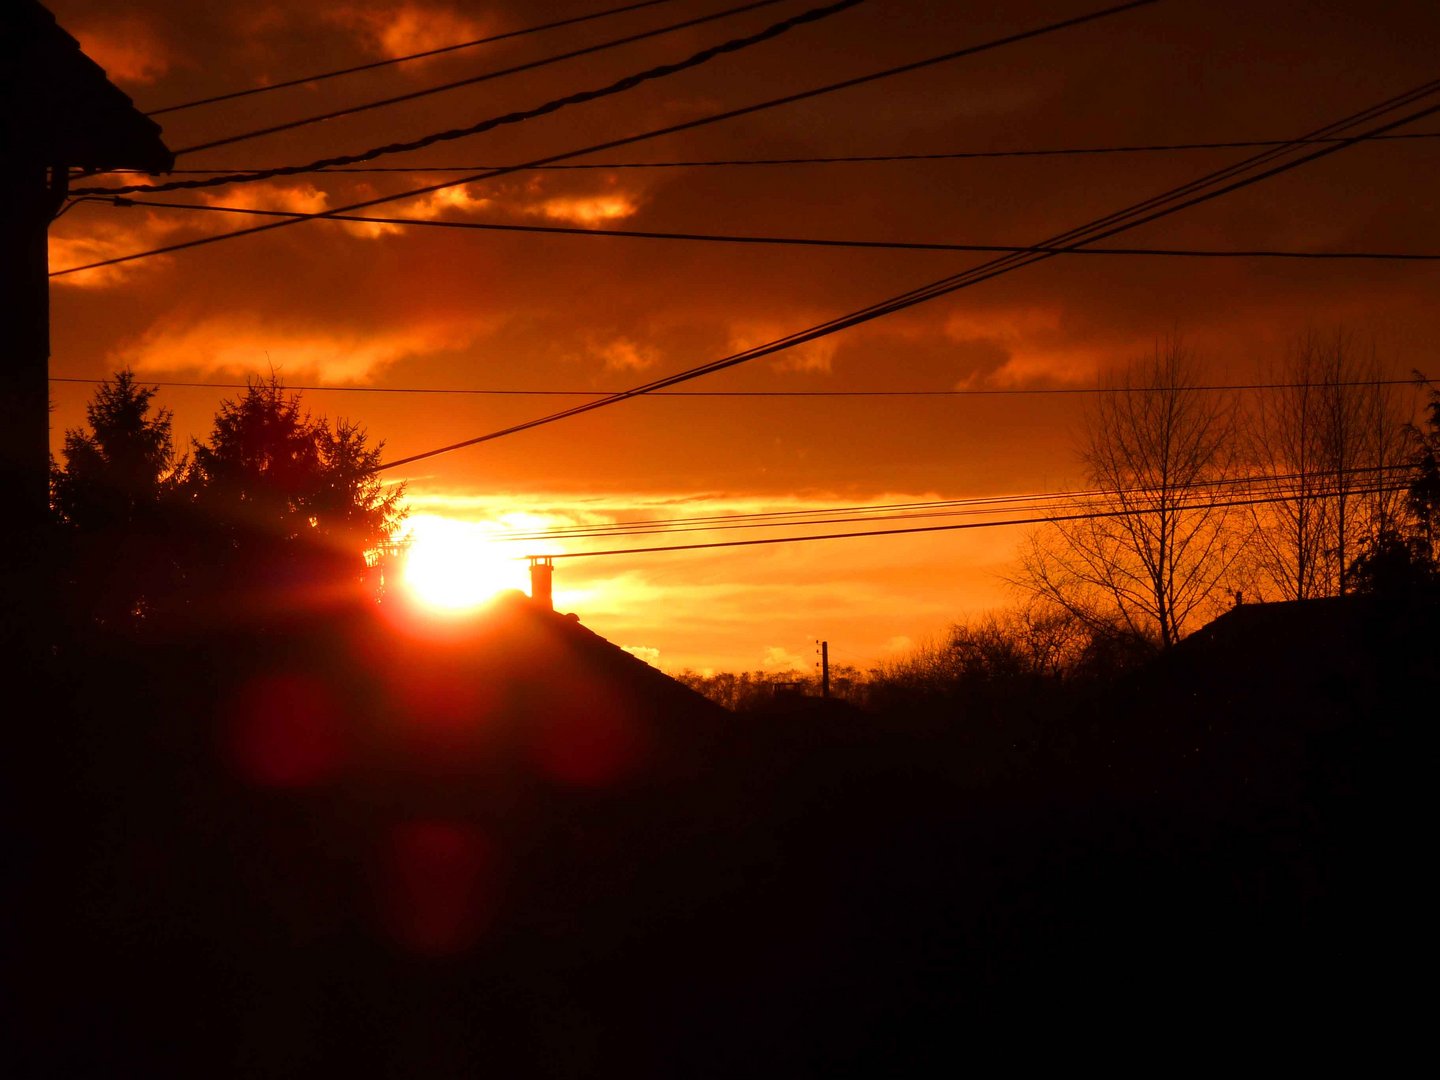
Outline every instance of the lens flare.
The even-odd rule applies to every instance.
[[[382,841],[380,899],[383,917],[393,941],[411,953],[435,957],[451,955],[469,948],[487,927],[494,905],[496,853],[488,838],[473,826],[453,821],[408,821],[391,828]]]
[[[345,753],[342,718],[333,697],[322,683],[305,675],[293,674],[256,678],[240,689],[233,699],[227,728],[229,759],[243,779],[258,786],[277,788],[301,788],[321,783],[333,777],[341,768]]]

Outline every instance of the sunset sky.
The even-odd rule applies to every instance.
[[[1440,374],[1440,265],[1430,262],[1063,256],[676,388],[399,468],[413,515],[469,522],[477,559],[951,523],[931,518],[493,544],[485,536],[615,522],[1026,495],[1084,486],[1072,442],[1087,396],[1069,392],[1099,386],[1106,370],[1180,334],[1214,383],[1253,382],[1307,329],[1345,329],[1376,350],[1390,374]],[[1255,153],[1249,148],[845,163],[704,165],[699,163],[1291,139],[1440,76],[1440,8],[1432,1],[1165,0],[984,54],[572,161],[611,167],[523,171],[376,207],[370,214],[500,224],[881,241],[1029,245]],[[95,380],[128,365],[174,410],[177,437],[203,436],[227,388],[166,383],[235,383],[272,373],[303,392],[311,411],[361,421],[393,460],[478,436],[800,331],[983,262],[988,256],[954,251],[868,250],[307,222],[288,228],[52,279],[53,447],[81,420]],[[1010,528],[558,560],[555,602],[598,633],[668,670],[809,667],[823,638],[834,662],[867,665],[1011,598],[1005,584],[1023,528]],[[931,0],[871,0],[758,45],[594,103],[368,163],[391,171],[314,173],[156,196],[162,202],[315,212],[504,165],[535,160],[936,55],[1100,9],[1100,0],[1029,0],[987,5]],[[144,112],[622,6],[622,1],[357,0],[349,3],[48,0],[50,11]],[[1110,240],[1109,247],[1440,253],[1440,137],[1368,142]],[[178,156],[177,169],[266,169],[407,141],[610,83],[817,7],[822,0],[783,0],[695,27],[409,102]],[[739,6],[720,0],[673,0],[589,22],[154,117],[174,150],[539,59]],[[51,228],[52,272],[257,223],[237,215],[80,202]],[[1398,130],[1440,134],[1440,113]]]

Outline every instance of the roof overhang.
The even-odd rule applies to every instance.
[[[5,0],[0,5],[0,144],[10,161],[89,170],[137,169],[156,174],[172,170],[175,158],[161,138],[161,127],[136,109],[131,99],[108,79],[103,69],[81,51],[78,41],[59,27],[51,13],[35,0]]]

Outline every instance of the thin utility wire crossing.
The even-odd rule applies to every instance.
[[[711,114],[664,127],[535,159],[526,163],[441,182],[343,206],[313,218],[291,219],[191,240],[50,272],[55,277],[170,253],[291,226],[301,222],[369,208],[538,167],[646,141],[769,110],[996,49],[1160,2],[1160,0],[1133,0],[1127,3],[949,52],[788,95]],[[137,190],[163,190],[157,187],[91,189],[91,194],[114,194]],[[266,174],[244,174],[255,179],[268,179]]]
[[[615,15],[671,3],[676,0],[644,0],[640,2],[569,18],[404,55],[290,79],[269,84],[210,96],[151,110],[146,115],[151,117],[313,83],[417,60],[587,22]]]
[[[1349,128],[1375,120],[1440,93],[1440,80],[1434,80],[1299,137],[1295,147],[1266,151],[1041,242],[1044,247],[1077,246],[1095,242],[1224,195],[1330,155],[1373,135],[1384,133],[1440,111],[1440,105],[1429,105],[1363,133],[1347,136],[1343,142],[1313,150],[1291,160],[1271,164],[1293,149],[1303,148],[1303,141],[1340,134]],[[1033,254],[1004,256],[760,346],[644,384],[624,392],[384,464],[378,469],[387,470],[562,420],[745,363],[899,311],[1056,256],[1052,251]]]
[[[727,167],[764,167],[922,162],[1064,156],[1093,156],[1289,146],[1296,140],[1268,139],[1204,142],[1144,144],[978,151],[774,158],[703,159],[678,161],[566,163],[532,167],[533,171],[570,170],[628,170]],[[468,165],[348,166],[309,170],[313,173],[358,174],[432,174],[515,167],[510,165],[472,164]],[[173,169],[168,174],[212,175],[264,171],[268,166],[216,166],[206,169]],[[1440,138],[1440,131],[1379,135],[1368,141],[1374,142],[1427,140]],[[116,169],[86,175],[118,175],[143,174],[142,170]],[[1307,143],[1339,142],[1339,139],[1315,139]]]
[[[1322,251],[1252,249],[1132,248],[989,244],[769,236],[549,226],[346,214],[314,214],[285,210],[174,202],[116,197],[112,201],[117,208],[131,206],[288,219],[319,218],[341,222],[382,224],[404,227],[500,232],[578,237],[634,239],[682,242],[829,248],[835,249],[989,253],[1043,253],[1064,255],[1197,258],[1239,258],[1301,260],[1440,261],[1440,253],[1414,252]]]
[[[511,66],[449,82],[230,135],[174,150],[175,157],[229,145],[407,102],[521,73],[532,71],[569,60],[625,46],[773,5],[784,0],[753,0],[748,3],[721,11]]]

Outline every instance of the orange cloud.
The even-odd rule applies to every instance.
[[[151,85],[167,74],[174,62],[171,53],[148,22],[137,15],[122,15],[103,18],[97,23],[71,28],[84,53],[102,67],[110,78],[119,83]]]
[[[308,214],[319,213],[329,209],[330,195],[307,183],[262,182],[254,185],[239,186],[221,193],[205,193],[200,196],[207,204],[255,209],[280,210]],[[338,228],[351,235],[365,239],[373,239],[402,232],[404,227],[380,222],[335,222],[322,224],[329,228]]]
[[[235,185],[232,189],[221,192],[202,192],[200,197],[206,204],[232,206],[250,209],[272,209],[303,213],[318,213],[328,208],[329,195],[307,183],[293,184],[268,181],[249,185]]]
[[[975,372],[955,384],[959,390],[976,386],[1015,387],[1051,382],[1083,384],[1091,382],[1117,360],[1147,349],[1144,341],[1116,340],[1112,334],[1101,340],[1076,333],[1066,324],[1064,308],[1047,306],[1027,306],[954,314],[944,322],[942,334],[961,346],[988,346],[1003,362]]]
[[[607,371],[638,371],[654,366],[659,356],[657,350],[642,345],[629,338],[618,338],[593,347],[592,351],[602,358]]]
[[[659,667],[660,650],[654,647],[630,645],[621,645],[622,650],[654,667]]]
[[[202,375],[266,375],[273,371],[286,380],[305,378],[336,383],[357,383],[369,380],[377,371],[396,361],[466,344],[471,335],[449,326],[412,326],[391,330],[284,328],[254,316],[216,316],[180,326],[169,323],[153,326],[138,339],[111,352],[110,364],[148,373],[194,373]]]
[[[463,213],[474,213],[493,206],[493,199],[473,194],[471,185],[458,185],[441,189],[415,200],[408,200],[401,204],[403,216],[428,219],[439,218],[447,211],[457,211]]]
[[[320,213],[330,209],[331,195],[307,182],[289,183],[282,181],[268,181],[249,185],[238,185],[222,192],[201,194],[202,200],[210,205],[269,210],[279,210],[308,214]],[[468,184],[435,191],[421,198],[408,200],[391,207],[380,207],[371,212],[381,216],[409,217],[427,220],[443,217],[447,211],[475,213],[492,205],[492,199],[475,195]],[[404,226],[380,222],[339,221],[322,224],[368,240],[403,233]],[[373,185],[356,185],[352,193],[355,199],[363,199],[378,194]],[[353,201],[348,195],[344,202]]]
[[[182,211],[103,208],[87,207],[61,218],[51,230],[49,238],[50,265],[55,271],[139,252],[171,242],[181,236],[223,232],[236,227],[238,217]],[[200,192],[202,204],[253,209],[271,209],[314,214],[328,209],[329,195],[307,183],[264,182],[251,185],[240,185],[222,192]],[[100,288],[117,285],[140,273],[151,272],[174,261],[168,256],[158,256],[53,278],[51,282],[62,287]],[[398,226],[357,222],[340,222],[329,225],[365,239],[401,231]]]
[[[492,194],[480,194],[481,184],[463,184],[445,188],[396,204],[395,215],[431,220],[457,214],[473,214],[490,211],[512,216],[538,217],[588,227],[596,227],[632,216],[639,211],[640,201],[637,195],[621,192],[593,194],[544,196],[544,178],[530,178],[520,184],[501,184],[491,187]],[[373,193],[374,189],[362,184],[356,193]]]
[[[832,369],[832,362],[840,343],[836,336],[831,335],[785,350],[774,355],[773,361],[777,369],[782,371],[829,374]],[[787,324],[765,321],[755,321],[732,326],[730,331],[729,348],[734,352],[739,352],[769,343],[815,322],[803,315]]]
[[[781,646],[768,646],[765,651],[759,665],[766,670],[780,672],[800,671],[807,665],[803,658]]]
[[[52,270],[61,270],[130,254],[162,244],[191,224],[173,215],[130,209],[102,217],[93,214],[68,216],[52,227],[48,240],[49,260]],[[158,256],[52,278],[52,284],[61,287],[100,288],[116,285],[139,273],[151,272],[172,262],[170,256]]]
[[[632,196],[622,193],[612,193],[592,196],[556,196],[524,208],[524,213],[553,220],[562,221],[586,227],[597,227],[609,221],[621,220],[633,216],[638,210],[638,203]]]
[[[436,49],[492,35],[498,31],[498,22],[492,18],[476,19],[445,6],[404,3],[397,6],[382,8],[355,8],[343,9],[330,15],[334,22],[359,32],[367,47],[380,56],[393,58]]]

